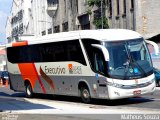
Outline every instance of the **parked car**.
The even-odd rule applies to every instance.
[[[9,79],[8,71],[1,71],[0,74],[0,76],[2,80],[3,84],[6,84],[6,80],[10,80]]]
[[[160,87],[160,70],[159,70],[155,68],[153,69],[154,71],[156,83],[156,86],[159,87]]]

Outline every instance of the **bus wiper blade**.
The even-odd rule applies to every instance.
[[[132,62],[134,64],[138,67],[145,77],[146,76],[147,76],[145,72],[141,66],[137,63],[137,61],[133,59],[133,56],[131,56]]]

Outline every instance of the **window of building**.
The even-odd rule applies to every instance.
[[[42,36],[46,35],[46,31],[42,31]]]
[[[109,7],[109,16],[112,16],[112,0],[108,0],[107,3]]]
[[[123,0],[123,12],[125,16],[126,14],[126,0]]]
[[[81,29],[84,30],[90,29],[90,23],[83,25],[81,25]]]
[[[58,4],[58,0],[47,0],[48,6],[49,7],[53,7],[57,5]]]
[[[131,9],[133,12],[134,8],[134,0],[131,0]]]
[[[68,22],[66,22],[62,24],[62,26],[63,32],[67,32],[68,30]]]
[[[54,33],[59,33],[60,31],[60,26],[58,25],[59,26],[55,26],[54,29]]]
[[[76,10],[78,14],[78,8],[79,10],[78,5],[78,0],[75,0],[76,4],[75,2],[76,6]]]
[[[49,28],[48,30],[48,34],[52,34],[52,28]]]
[[[79,16],[78,17],[78,18],[80,25],[79,24],[80,29],[85,30],[86,29],[90,29],[90,25],[89,14],[84,14]]]
[[[120,13],[120,11],[119,8],[120,10],[119,5],[119,0],[116,0],[117,6],[117,15],[121,14]]]

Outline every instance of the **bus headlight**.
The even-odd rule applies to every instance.
[[[152,84],[155,80],[156,79],[153,79],[147,83]]]
[[[132,89],[145,87],[149,85],[150,85],[155,82],[155,79],[153,79],[149,81],[144,83],[139,84],[125,85],[115,83],[109,82],[106,81],[106,84],[113,87],[125,89]]]
[[[114,83],[108,82],[107,82],[107,85],[119,88],[122,88],[124,86],[121,84]]]

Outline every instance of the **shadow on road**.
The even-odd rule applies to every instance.
[[[43,109],[55,109],[55,108],[44,105],[38,104],[39,103],[36,104],[30,103],[24,100],[19,100],[11,98],[0,98],[0,102],[1,106],[0,104],[0,110],[3,111],[9,111],[7,110],[11,111],[24,110],[28,110]]]
[[[154,101],[154,99],[150,98],[142,97],[138,97],[136,98],[132,98],[116,100],[109,100],[97,99],[93,99],[91,104],[89,105],[97,105],[114,106],[125,106],[129,105],[133,106],[134,104],[138,105],[136,104],[146,103],[148,102],[149,103]],[[4,99],[8,99],[6,100],[11,101],[11,105],[12,103],[13,105],[15,100],[15,104],[19,105],[19,103],[27,106],[29,106],[23,109],[56,109],[54,108],[53,108],[46,106],[38,104],[33,104],[28,102],[23,99],[25,97],[25,93],[20,93],[14,92],[12,91],[9,95],[8,93],[10,92],[6,92],[2,91],[4,92],[0,92],[0,104],[1,104],[1,100],[2,100],[1,96],[7,97],[9,97]],[[81,99],[78,97],[67,96],[53,95],[38,94],[34,94],[34,98],[42,99],[47,100],[52,100],[59,101],[70,102],[72,105],[72,102],[77,103],[82,103]],[[0,111],[1,109],[1,105],[0,106]],[[22,109],[24,107],[23,105]]]
[[[0,96],[11,97],[25,97],[25,93],[17,93],[9,94],[4,92],[0,92]]]
[[[98,105],[113,106],[119,106],[128,105],[137,104],[149,102],[153,102],[154,100],[149,98],[141,97],[136,97],[134,98],[130,98],[115,100],[98,99],[92,99],[92,100],[91,104]],[[68,96],[52,95],[36,94],[35,93],[34,98],[37,98],[49,100],[54,100],[58,101],[71,102],[79,103],[83,102],[80,100],[82,99],[78,97]]]
[[[7,111],[12,111],[25,110],[29,110],[44,109],[56,109],[56,108],[40,104],[31,103],[27,101],[24,99],[22,99],[26,96],[25,95],[24,93],[19,93],[11,91],[4,92],[6,91],[5,90],[1,88],[0,89],[0,112]]]
[[[139,97],[137,98],[130,98],[115,100],[95,100],[95,102],[96,102],[100,105],[104,105],[104,104],[108,106],[121,106],[125,105],[126,106],[127,105],[140,104],[140,103],[153,102],[154,100],[147,98]]]

